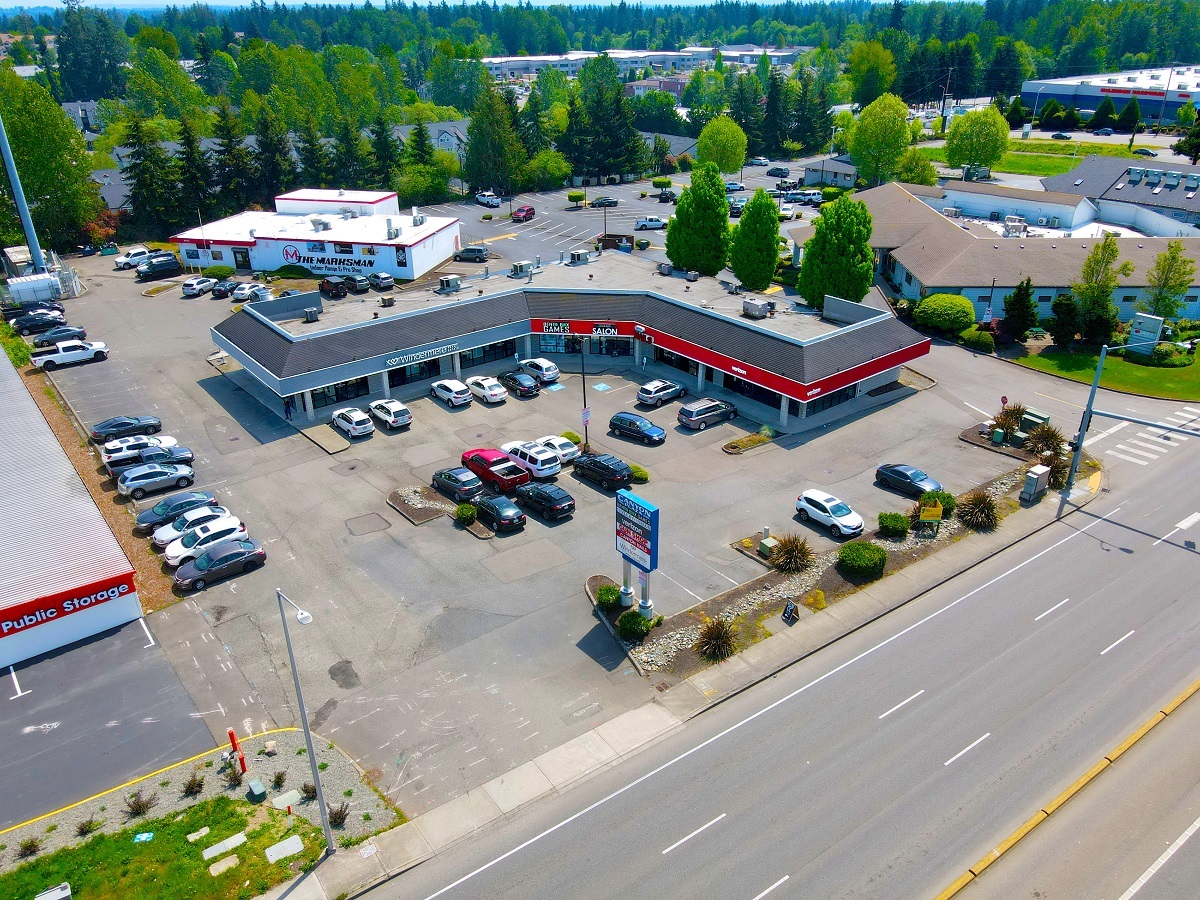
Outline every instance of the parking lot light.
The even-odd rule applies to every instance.
[[[296,664],[284,605],[285,601],[295,609],[297,621],[303,625],[313,622],[313,617],[284,595],[278,587],[276,591],[290,665],[294,681],[303,731],[305,736],[307,751],[316,792],[316,799],[320,810],[326,845],[325,855],[332,855],[336,850],[328,816],[328,811],[324,798],[309,724]]]

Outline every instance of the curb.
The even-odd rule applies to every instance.
[[[1187,700],[1200,690],[1200,678],[1177,695],[1097,762],[1056,797],[1040,809],[994,848],[960,875],[936,896],[934,900],[948,900],[956,895],[1057,810],[1065,804],[1183,704]]]
[[[585,592],[593,606],[594,614],[599,618],[615,641],[620,645],[624,654],[641,677],[648,677],[636,659],[629,653],[625,643],[617,634],[614,628],[600,609],[596,600],[588,584],[592,577],[598,576],[590,576],[585,582]]]
[[[1127,396],[1170,402],[1186,403],[1200,401],[1200,397],[1188,399],[1181,399],[1138,393],[1118,388],[1110,387],[1100,384],[1099,389]],[[1026,371],[1035,372],[1055,378],[1068,383],[1089,387],[1089,382],[1080,381],[1052,372],[1048,372],[1028,366],[1007,358],[998,356],[993,353],[993,357],[1007,364],[1016,366]]]

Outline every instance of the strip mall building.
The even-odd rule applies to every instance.
[[[0,362],[0,405],[6,416],[0,435],[0,542],[6,551],[0,555],[0,666],[11,666],[135,620],[142,615],[132,567],[108,525],[16,371],[6,361]]]
[[[570,367],[584,353],[643,366],[653,360],[691,376],[688,388],[698,394],[726,391],[740,396],[739,408],[751,417],[787,428],[849,402],[867,403],[868,395],[896,382],[901,366],[928,353],[930,341],[898,321],[884,305],[874,306],[829,299],[822,315],[802,310],[780,295],[773,316],[754,320],[742,317],[744,294],[730,295],[715,278],[689,282],[682,277],[659,275],[649,262],[612,251],[583,264],[547,266],[518,281],[500,274],[463,283],[461,291],[443,296],[425,289],[399,293],[394,297],[324,301],[316,293],[250,304],[212,329],[213,343],[243,366],[242,385],[262,402],[280,413],[287,396],[310,422],[338,407],[380,397],[420,397],[433,379],[499,372],[513,367],[515,357],[546,356]]]

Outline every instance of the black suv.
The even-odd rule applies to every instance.
[[[181,274],[183,271],[183,267],[175,253],[165,252],[155,252],[144,262],[137,266],[136,273],[138,279],[144,281]]]
[[[519,504],[538,511],[544,518],[551,519],[564,518],[571,515],[575,509],[575,501],[567,491],[557,485],[542,483],[528,483],[517,487],[515,493]]]
[[[358,275],[349,275],[344,280],[350,291],[354,293],[364,293],[369,291],[371,286],[369,280],[366,276]]]
[[[658,202],[663,203],[676,203],[678,198],[676,192],[669,189],[661,190],[658,196]]]
[[[162,525],[170,522],[187,511],[204,506],[217,506],[218,502],[214,494],[207,491],[190,491],[168,496],[153,507],[138,514],[135,520],[135,529],[143,534],[149,534]]]
[[[321,281],[319,287],[320,292],[332,298],[342,298],[347,296],[348,292],[348,286],[343,278],[336,276],[328,276]]]
[[[11,323],[12,328],[20,335],[25,336],[46,332],[58,327],[64,326],[66,322],[64,318],[49,310],[37,310],[14,318]]]
[[[580,476],[596,482],[605,490],[627,486],[632,482],[632,470],[623,460],[610,454],[582,454],[574,462],[574,470]]]

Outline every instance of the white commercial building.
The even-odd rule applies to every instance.
[[[1164,122],[1172,122],[1179,107],[1190,101],[1195,103],[1200,94],[1200,64],[1173,67],[1028,80],[1023,83],[1021,91],[1022,104],[1037,111],[1050,99],[1055,99],[1064,107],[1073,106],[1082,113],[1091,115],[1105,98],[1112,99],[1118,113],[1133,99],[1137,98],[1142,120],[1156,122],[1161,114]]]
[[[443,262],[461,247],[459,218],[420,215],[415,207],[402,215],[395,192],[302,189],[275,197],[275,211],[248,211],[184,231],[171,239],[179,245],[184,265],[203,268],[214,265],[230,265],[239,270],[272,271],[287,265],[301,265],[317,275],[386,272],[398,279],[414,280]]]

